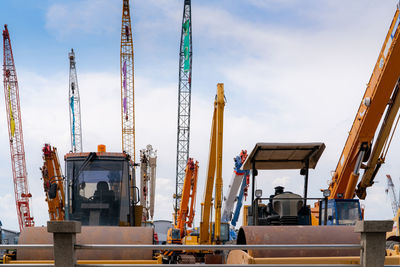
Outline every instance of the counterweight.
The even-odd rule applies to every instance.
[[[71,138],[71,149],[73,153],[78,153],[83,151],[82,142],[81,114],[80,101],[78,82],[77,78],[76,69],[75,54],[72,48],[69,54],[70,65],[69,80],[69,104],[70,116]]]
[[[178,105],[178,117],[177,140],[176,176],[175,211],[175,220],[180,204],[180,199],[182,195],[183,186],[185,178],[185,171],[189,156],[190,122],[191,98],[191,88],[192,66],[192,47],[191,0],[185,0],[184,5],[182,24],[179,59],[179,82]]]
[[[30,201],[31,195],[28,188],[26,167],[24,146],[21,116],[18,83],[16,71],[13,56],[10,38],[7,26],[5,24],[3,32],[3,77],[5,97],[6,112],[7,116],[9,137],[14,186],[16,205],[20,230],[26,227],[34,226],[34,220],[30,212]]]
[[[135,124],[134,101],[134,56],[130,14],[129,5],[129,0],[123,0],[123,10],[122,17],[121,36],[120,59],[121,81],[121,109],[122,131],[122,150],[131,156],[135,163]]]

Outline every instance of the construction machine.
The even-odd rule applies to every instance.
[[[222,211],[222,222],[229,222],[233,226],[230,230],[230,240],[236,240],[236,233],[234,229],[238,220],[243,202],[243,199],[247,197],[247,192],[249,184],[249,170],[242,170],[241,168],[248,155],[246,150],[242,150],[240,154],[234,158],[234,172],[230,184],[229,184],[226,196],[224,199]],[[234,209],[234,207],[236,201],[236,205]]]
[[[361,209],[358,201],[346,199],[339,199],[334,202],[328,200],[327,195],[328,191],[324,191],[324,198],[308,198],[308,190],[309,168],[314,169],[325,148],[324,143],[257,143],[250,155],[244,164],[243,169],[252,172],[252,205],[244,210],[243,217],[244,221],[243,225],[336,225],[354,225],[357,221],[362,219],[361,214]],[[275,187],[275,193],[268,198],[263,198],[261,189],[255,190],[255,178],[258,174],[258,170],[288,170],[291,169],[296,169],[300,170],[300,174],[304,177],[303,196],[284,190],[284,187],[280,186]],[[310,206],[306,204],[308,200],[318,200],[319,206],[323,208],[328,205],[328,210],[322,208],[318,212],[318,220],[312,216]]]
[[[201,204],[201,216],[200,227],[196,229],[182,238],[182,236],[185,232],[179,231],[174,229],[170,230],[171,238],[169,242],[182,244],[187,245],[200,245],[223,244],[229,240],[229,223],[221,221],[222,195],[223,182],[222,179],[222,161],[223,139],[223,116],[225,103],[224,88],[224,84],[220,83],[217,86],[217,94],[214,103],[214,107],[210,139],[209,158],[207,170],[207,175],[204,190],[203,201]],[[194,250],[185,250],[179,251],[174,254],[170,253],[165,255],[174,255],[174,257],[169,257],[164,260],[169,263],[190,263],[201,262],[210,263],[223,262],[223,258],[221,252]],[[212,221],[212,203],[214,188],[215,183],[214,207],[215,209],[214,216],[215,221]],[[190,176],[190,161],[186,169],[186,177]],[[184,206],[179,211],[185,211],[186,202],[181,202]],[[189,193],[182,193],[182,201],[184,201],[183,196]],[[173,233],[177,234],[176,238],[172,238]],[[178,232],[181,236],[181,243],[179,240]],[[178,223],[184,218],[182,216]],[[179,215],[185,213],[177,213]],[[185,182],[190,179],[185,179]]]
[[[295,226],[243,227],[238,233],[238,244],[260,244],[271,243],[280,244],[288,241],[293,244],[300,243],[317,244],[321,242],[337,243],[357,243],[360,237],[354,234],[351,226],[358,220],[362,220],[362,212],[358,199],[365,199],[367,195],[367,188],[373,185],[374,179],[385,160],[398,120],[397,114],[400,106],[399,90],[400,74],[400,45],[398,41],[400,32],[398,28],[400,21],[398,5],[394,16],[369,82],[358,110],[348,137],[333,175],[328,189],[324,191],[325,200],[316,202],[311,211],[311,220],[313,224],[345,225],[340,227],[324,226]],[[278,253],[262,251],[250,251],[251,256],[260,258],[284,256]],[[296,253],[287,254],[283,257],[315,256],[315,253],[307,253],[301,250]],[[318,256],[337,256],[342,254],[319,253]],[[283,194],[276,194],[272,199],[272,204],[275,211],[274,200]],[[254,215],[258,210],[252,207],[250,215]],[[253,217],[252,222],[259,223],[258,217]],[[278,211],[279,223],[284,219]],[[273,168],[278,164],[271,162],[269,168]],[[359,251],[349,252],[350,254],[359,255]],[[278,210],[285,211],[280,208],[282,204],[276,204]],[[304,203],[306,198],[307,187],[305,185]],[[269,218],[269,222],[274,220],[273,213]],[[253,172],[257,170],[253,165],[251,168]],[[291,212],[295,205],[284,204],[292,207]],[[360,169],[365,169],[361,176]],[[251,196],[254,198],[254,189]],[[323,259],[320,263],[326,262]]]
[[[193,222],[195,214],[195,208],[197,187],[198,171],[199,166],[198,161],[194,161],[192,158],[189,158],[186,166],[184,183],[181,198],[180,207],[178,211],[177,219],[174,223],[173,228],[168,229],[167,236],[167,244],[188,244],[192,237],[198,235],[196,231],[192,229]],[[164,262],[171,263],[184,262],[188,257],[181,252],[183,251],[164,251]]]
[[[224,84],[220,83],[217,86],[217,94],[214,104],[214,108],[211,132],[210,140],[209,161],[208,160],[207,175],[204,190],[203,202],[201,204],[201,212],[200,231],[198,241],[199,244],[222,244],[229,240],[229,223],[225,222],[222,222],[221,218],[223,181],[222,176],[222,163],[223,141],[223,116],[225,103]],[[214,181],[215,179],[214,216],[214,222],[212,222],[211,217],[212,198],[214,186]]]
[[[322,244],[354,244],[360,242],[360,236],[354,232],[353,226],[344,225],[340,226],[312,225],[310,202],[315,200],[324,201],[320,198],[312,198],[308,197],[309,170],[315,168],[325,148],[325,143],[257,143],[243,165],[243,170],[251,170],[251,206],[243,211],[244,224],[239,230],[237,238],[237,245],[243,245],[272,244],[276,245],[285,244],[311,244],[315,245]],[[309,263],[304,258],[315,257],[342,257],[359,256],[359,249],[343,250],[333,248],[329,250],[307,250],[302,249],[290,250],[249,250],[244,257],[262,258],[263,263]],[[262,189],[255,189],[255,180],[261,170],[300,170],[300,175],[304,177],[303,193],[296,193],[285,190],[283,186],[277,186],[274,193],[268,197],[262,197]],[[242,257],[244,252],[232,251],[228,257],[228,263],[239,263],[238,255]],[[320,262],[314,263],[324,263],[324,258],[319,258]],[[295,259],[300,261],[292,261]]]
[[[398,26],[400,21],[399,12],[399,5],[396,11],[371,77],[363,97],[336,168],[333,173],[329,188],[325,191],[328,201],[317,202],[312,210],[313,225],[322,224],[334,225],[343,224],[354,224],[358,220],[362,219],[362,212],[359,201],[356,196],[360,199],[365,199],[367,195],[366,189],[373,185],[375,177],[385,160],[398,120],[397,114],[400,106],[399,90],[400,70],[397,66],[400,62],[400,46],[397,41],[400,32]],[[361,168],[364,172],[359,180]],[[327,214],[326,218],[321,216],[321,214]]]
[[[188,233],[188,231],[192,226],[195,214],[195,207],[197,186],[198,170],[199,166],[197,161],[195,161],[191,158],[189,158],[186,166],[184,183],[182,193],[180,209],[178,210],[178,214],[177,219],[174,223],[174,227],[169,229],[167,235],[167,244],[182,244],[182,239],[186,237]]]
[[[199,233],[183,240],[183,244],[187,244],[196,245],[223,244],[229,241],[229,223],[221,221],[222,197],[223,182],[222,173],[223,136],[223,118],[225,102],[224,88],[224,84],[220,83],[217,86],[217,94],[215,99],[210,139],[209,156],[203,199],[201,206],[201,217]],[[202,251],[192,251],[188,254],[196,255],[196,261],[203,261],[207,263],[223,262],[223,257],[220,252]],[[212,221],[212,207],[213,193],[214,191],[214,221]]]
[[[50,220],[63,220],[61,215],[65,215],[65,220],[72,220],[82,222],[82,233],[77,235],[77,242],[88,244],[153,244],[154,230],[150,227],[141,227],[143,207],[139,204],[139,191],[135,179],[134,164],[129,155],[124,152],[120,153],[106,152],[105,145],[98,145],[98,152],[74,153],[65,154],[65,177],[61,175],[56,149],[46,144],[43,150],[44,164],[42,171],[46,197],[49,207]],[[153,258],[153,252],[148,250],[129,250],[121,249],[117,252],[111,251],[95,250],[89,253],[83,251],[78,253],[78,260],[89,260],[94,263],[100,263],[106,260],[114,260],[117,264],[121,259],[133,263],[158,263]],[[31,227],[22,231],[19,240],[19,244],[52,244],[52,235],[48,233],[46,227]],[[19,249],[17,253],[17,261],[42,260],[53,260],[52,249],[27,250]],[[63,180],[65,180],[65,200],[63,192]],[[62,209],[64,203],[66,208]]]
[[[400,45],[398,41],[400,33],[398,26],[400,21],[399,12],[399,4],[396,11],[370,79],[358,110],[348,137],[331,180],[329,187],[330,194],[328,198],[333,201],[340,199],[352,199],[356,196],[360,199],[365,199],[367,195],[367,188],[374,184],[374,179],[385,160],[392,138],[397,126],[398,118],[397,114],[400,106],[399,88],[400,76]],[[363,175],[360,175],[360,169],[364,169]]]
[[[153,149],[152,145],[148,144],[145,149],[140,150],[140,171],[141,175],[140,192],[140,203],[143,207],[142,222],[145,224],[153,225],[152,221],[154,214],[155,198],[156,176],[157,151]]]
[[[247,159],[244,163],[243,168],[245,170],[251,171],[252,177],[252,189],[251,208],[245,209],[247,213],[243,215],[245,221],[245,225],[311,225],[311,208],[307,205],[308,195],[308,190],[309,168],[314,169],[325,148],[325,144],[321,143],[257,143]],[[300,174],[304,176],[304,189],[303,196],[288,191],[284,191],[284,187],[280,186],[275,187],[275,193],[268,198],[262,198],[262,189],[255,190],[255,178],[258,174],[258,170],[289,170],[291,169],[300,169]]]
[[[65,219],[65,206],[64,177],[62,174],[61,168],[58,157],[57,149],[48,144],[45,144],[42,150],[43,154],[43,165],[40,169],[42,173],[43,185],[46,196],[46,201],[48,204],[50,221],[54,220],[61,221]]]

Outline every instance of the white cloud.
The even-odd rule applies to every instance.
[[[106,0],[97,0],[95,1],[85,0],[80,2],[56,3],[52,4],[48,9],[46,15],[46,28],[52,33],[59,37],[65,37],[75,33],[84,34],[98,34],[96,35],[118,31],[121,9],[119,2]]]
[[[275,178],[272,182],[272,183],[274,187],[278,186],[282,186],[285,187],[290,181],[291,180],[290,177],[286,176],[281,177]]]

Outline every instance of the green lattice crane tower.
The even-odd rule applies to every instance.
[[[190,133],[190,122],[191,100],[192,61],[192,32],[191,9],[191,0],[185,0],[184,4],[181,35],[179,58],[179,82],[178,105],[178,116],[177,139],[176,173],[175,211],[175,219],[180,203],[185,175],[185,170],[189,155]]]

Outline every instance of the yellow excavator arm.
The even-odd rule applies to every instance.
[[[215,182],[215,214],[214,239],[216,243],[219,243],[221,238],[221,218],[222,196],[222,189],[223,185],[222,176],[222,159],[223,137],[223,116],[225,103],[224,92],[224,85],[220,82],[217,86],[217,95],[214,104],[214,110],[211,130],[209,158],[205,188],[202,205],[202,213],[200,225],[200,244],[211,244],[210,226],[212,198],[214,182],[214,177],[216,177]]]

